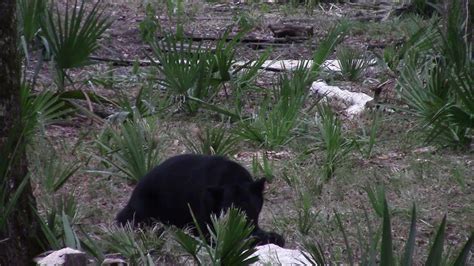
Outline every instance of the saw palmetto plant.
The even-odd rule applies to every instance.
[[[337,58],[338,58],[341,70],[341,75],[346,79],[351,81],[355,81],[361,78],[362,75],[369,65],[371,60],[362,52],[358,50],[345,46],[341,46],[337,51]]]
[[[41,34],[47,41],[47,49],[51,54],[54,61],[57,74],[57,81],[59,89],[64,89],[65,81],[67,77],[66,70],[77,67],[83,66],[90,63],[89,57],[93,52],[99,48],[98,40],[111,24],[109,17],[104,15],[104,9],[99,0],[89,11],[85,6],[84,0],[79,4],[77,0],[72,3],[68,0],[65,8],[64,15],[62,15],[58,5],[52,5],[47,11],[41,23]]]
[[[156,137],[158,125],[152,121],[141,117],[136,113],[131,120],[130,118],[117,126],[109,125],[99,137],[96,141],[101,153],[96,156],[107,169],[105,170],[91,170],[91,172],[102,174],[118,174],[127,180],[136,183],[161,161],[161,148],[163,143]]]
[[[192,41],[169,34],[160,41],[156,40],[149,42],[153,50],[153,56],[156,58],[151,58],[156,68],[162,76],[158,81],[167,91],[169,97],[182,109],[191,114],[195,114],[200,107],[200,103],[192,100],[194,98],[205,101],[212,99],[217,94],[219,82],[213,81],[212,76],[211,64],[213,57],[210,50],[201,46],[195,46]]]
[[[425,33],[426,36],[437,35],[440,41],[432,45],[429,50],[425,49],[411,49],[406,55],[404,61],[404,67],[398,80],[400,94],[410,107],[415,116],[419,119],[421,127],[426,133],[426,141],[454,147],[466,147],[473,139],[474,116],[474,69],[472,55],[472,45],[464,35],[464,28],[465,22],[460,14],[460,8],[455,0],[448,16],[446,30],[436,27],[427,27],[435,33]]]
[[[177,241],[186,252],[193,257],[194,261],[199,265],[248,265],[258,261],[258,257],[252,254],[257,250],[253,246],[254,239],[250,237],[253,230],[253,226],[249,225],[245,216],[240,210],[231,207],[227,212],[219,217],[215,215],[211,217],[212,223],[209,227],[210,236],[208,241],[203,232],[204,228],[196,228],[199,232],[199,238],[195,238],[180,230],[177,231],[175,235]]]

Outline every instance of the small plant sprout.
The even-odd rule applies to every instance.
[[[299,187],[298,192],[299,196],[296,202],[297,212],[297,229],[301,235],[308,235],[316,224],[316,219],[319,213],[315,212],[313,208],[314,195],[311,190],[312,189]]]
[[[377,138],[377,134],[379,130],[380,126],[382,122],[382,113],[378,111],[374,111],[372,115],[372,119],[371,124],[369,130],[362,128],[362,135],[357,142],[357,144],[359,147],[360,152],[368,159],[372,157]]]
[[[262,156],[256,155],[252,157],[252,168],[254,176],[258,176],[261,172],[264,176],[268,181],[272,181],[274,177],[273,172],[273,166],[267,155],[263,152]],[[261,156],[261,161],[260,159]]]

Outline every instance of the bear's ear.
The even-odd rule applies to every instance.
[[[263,193],[265,186],[266,179],[264,178],[262,178],[254,182],[250,185],[250,190],[255,193],[260,195],[263,194]]]
[[[224,189],[221,187],[216,186],[214,187],[208,187],[207,190],[208,193],[215,202],[219,202],[222,201],[224,192]]]

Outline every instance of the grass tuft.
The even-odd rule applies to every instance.
[[[340,64],[341,70],[341,75],[347,80],[351,81],[355,81],[359,80],[366,70],[370,63],[370,59],[365,56],[363,52],[346,46],[340,46],[338,49],[336,54]]]

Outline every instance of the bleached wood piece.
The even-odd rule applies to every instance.
[[[313,60],[266,60],[262,65],[261,69],[269,69],[282,70],[280,71],[286,70],[290,71],[296,69],[297,66],[302,63],[307,64],[307,67],[311,67],[313,63]],[[338,60],[327,60],[321,65],[322,69],[337,72],[341,71],[340,66]],[[243,61],[239,61],[234,64],[234,66],[243,66],[248,62]]]
[[[357,92],[351,92],[347,90],[343,90],[336,86],[331,86],[322,81],[317,81],[312,84],[310,89],[312,93],[324,96],[330,98],[336,98],[344,102],[350,106],[345,110],[347,114],[351,117],[358,115],[364,111],[366,103],[373,100],[373,98],[365,93]]]
[[[258,249],[254,255],[258,255],[259,261],[255,263],[251,264],[256,266],[271,265],[312,265],[303,255],[300,250],[286,249],[273,244],[269,244],[265,245],[256,247]]]
[[[83,266],[87,265],[87,260],[86,255],[84,252],[67,247],[53,252],[47,256],[43,258],[38,261],[38,265],[43,266],[55,266],[59,265],[64,266]]]

